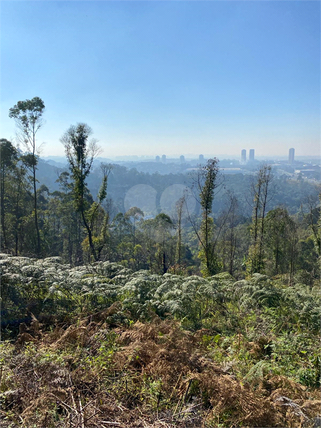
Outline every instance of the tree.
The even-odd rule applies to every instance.
[[[30,191],[30,183],[27,179],[26,175],[27,173],[26,166],[23,160],[25,156],[20,156],[15,147],[7,139],[0,139],[0,191],[1,243],[1,249],[16,255],[21,254],[34,254],[36,243],[32,238],[35,238],[34,231],[33,206],[32,195]],[[24,239],[28,236],[28,239]]]
[[[94,222],[101,207],[101,204],[106,197],[107,193],[107,186],[108,168],[102,168],[103,174],[103,179],[102,186],[98,195],[98,202],[90,203],[88,190],[86,180],[91,170],[95,156],[99,153],[99,148],[95,139],[89,140],[92,130],[86,123],[79,123],[75,126],[71,126],[62,137],[61,140],[65,148],[67,158],[73,181],[73,192],[76,211],[80,213],[83,223],[87,233],[89,245],[92,254],[95,261],[99,260],[100,253],[102,249],[103,244],[99,238],[94,236]],[[103,221],[103,235],[106,228],[106,221]]]
[[[143,233],[142,242],[142,249],[141,253],[145,253],[145,258],[148,263],[151,270],[164,274],[167,272],[169,267],[175,263],[175,250],[173,236],[174,225],[170,217],[164,213],[160,213],[154,218],[143,221],[141,225],[142,235]]]
[[[240,220],[240,216],[238,212],[239,208],[237,199],[231,192],[227,192],[227,204],[226,208],[219,217],[217,221],[219,232],[217,235],[217,240],[221,231],[222,237],[219,242],[219,245],[221,253],[222,267],[224,271],[228,271],[233,277],[235,270],[236,254],[238,246],[240,240],[238,234],[237,227]]]
[[[87,213],[90,227],[93,233],[93,241],[97,255],[97,260],[99,260],[101,256],[101,253],[107,241],[108,235],[108,231],[109,213],[104,210],[102,206],[103,201],[107,198],[107,183],[109,174],[111,170],[111,166],[107,164],[101,163],[100,167],[102,174],[102,181],[97,197],[97,201],[94,201],[91,206]]]
[[[144,216],[144,214],[142,210],[140,208],[136,207],[131,207],[125,214],[126,217],[128,218],[132,218],[133,220],[133,244],[134,248],[136,244],[136,222],[137,220],[141,220]]]
[[[177,235],[176,256],[176,262],[178,266],[179,267],[181,263],[182,253],[182,221],[183,209],[184,205],[186,202],[186,195],[185,195],[179,199],[176,204],[177,224]]]
[[[27,165],[32,172],[32,180],[34,200],[34,219],[37,239],[36,250],[36,254],[39,256],[41,252],[41,242],[38,218],[36,174],[38,157],[38,153],[36,135],[43,124],[42,116],[43,116],[45,105],[41,98],[35,97],[30,100],[20,101],[13,107],[9,111],[9,117],[14,119],[19,130],[18,137],[30,154]]]
[[[219,169],[218,166],[218,159],[214,158],[208,160],[206,165],[200,166],[196,180],[196,185],[199,192],[199,200],[202,211],[202,218],[200,230],[198,231],[194,224],[192,224],[198,238],[201,249],[199,253],[199,257],[203,265],[203,272],[207,277],[216,274],[219,270],[217,259],[215,255],[214,226],[214,221],[212,217],[212,208],[215,190],[220,184],[218,180]]]
[[[172,231],[174,227],[173,223],[171,219],[168,215],[164,213],[160,213],[153,219],[154,227],[154,236],[157,243],[156,246],[156,258],[161,266],[161,271],[164,275],[166,273],[169,267],[170,261],[170,255],[171,249],[169,245],[172,237]]]
[[[36,243],[29,238],[34,235],[34,220],[32,211],[33,209],[33,196],[30,190],[31,186],[30,181],[26,179],[27,169],[23,161],[18,163],[14,171],[14,178],[12,182],[12,202],[14,206],[13,210],[14,222],[14,241],[15,239],[14,251],[15,255],[22,254],[33,254]]]
[[[256,182],[252,184],[253,202],[253,209],[251,233],[252,233],[252,243],[249,250],[248,270],[250,274],[263,272],[264,268],[264,254],[265,222],[265,218],[267,211],[268,198],[270,187],[273,177],[271,170],[271,166],[263,164],[257,173],[256,178]]]
[[[321,235],[320,231],[321,217],[321,210],[320,206],[321,198],[321,191],[318,196],[314,194],[307,196],[304,200],[304,204],[307,209],[307,214],[305,215],[306,221],[312,233],[313,238],[315,243],[316,252],[321,256]]]
[[[267,248],[270,253],[268,258],[271,265],[269,273],[273,275],[290,272],[290,283],[293,276],[294,270],[297,240],[296,225],[289,215],[287,209],[279,207],[273,210],[269,211],[266,217],[266,240]]]
[[[9,249],[9,244],[7,234],[8,229],[6,220],[8,212],[9,195],[8,194],[7,188],[9,185],[10,177],[12,180],[12,173],[16,166],[16,163],[18,159],[18,155],[17,151],[10,141],[1,138],[0,143],[0,206],[1,226],[3,246],[4,249]]]

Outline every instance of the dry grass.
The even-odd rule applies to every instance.
[[[249,384],[243,383],[219,364],[209,358],[200,340],[200,332],[194,334],[182,330],[177,322],[157,320],[145,324],[137,322],[130,327],[119,327],[111,329],[105,321],[112,310],[79,320],[76,324],[55,328],[51,333],[41,333],[39,325],[21,333],[13,348],[8,347],[1,374],[1,426],[88,428],[95,427],[144,427],[148,428],[193,427],[309,427],[313,418],[319,414],[321,402],[317,392],[312,394],[300,385],[285,377],[276,376],[265,379],[255,388]]]

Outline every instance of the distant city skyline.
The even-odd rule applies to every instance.
[[[163,156],[171,157],[192,154],[198,157],[200,153],[239,157],[242,149],[255,149],[255,158],[274,156],[288,156],[289,148],[295,148],[295,156],[320,156],[320,2],[309,1],[211,2],[96,1],[84,2],[54,1],[32,2],[28,1],[1,1],[1,138],[15,141],[15,123],[8,116],[8,110],[20,100],[41,97],[45,104],[44,125],[37,135],[39,145],[44,142],[42,156],[64,156],[64,149],[59,140],[72,123],[85,122],[93,129],[93,137],[99,141],[103,157],[130,155]]]
[[[237,155],[219,154],[210,154],[200,155],[188,153],[189,154],[174,154],[167,157],[165,154],[165,162],[174,160],[179,162],[183,157],[186,162],[193,160],[193,161],[197,160],[200,162],[204,162],[208,159],[215,157],[219,158],[219,161],[231,159],[240,161],[240,163],[249,163],[248,157],[245,161],[242,157],[242,153]],[[295,149],[291,148],[287,154],[279,155],[272,154],[265,156],[255,156],[255,160],[259,161],[263,161],[267,160],[275,161],[279,160],[292,162],[296,160],[307,159],[314,159],[319,163],[321,160],[321,155],[305,155],[297,156],[295,153]],[[104,159],[108,161],[108,159],[117,161],[118,160],[125,159],[135,161],[144,160],[149,161],[162,162],[162,156],[156,155],[127,155],[122,155],[109,156],[99,155],[96,159],[98,162]],[[67,160],[63,153],[61,156],[55,155],[41,156],[41,158],[46,159],[58,160],[63,159]],[[292,149],[295,155],[292,161],[291,159],[289,154]]]

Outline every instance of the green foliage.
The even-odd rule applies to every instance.
[[[9,117],[15,119],[23,128],[26,135],[27,136],[32,133],[33,129],[38,126],[44,111],[45,107],[44,103],[39,97],[34,97],[32,100],[18,101],[16,105],[9,110]]]
[[[302,205],[302,212],[290,217],[288,209],[278,207],[269,211],[271,171],[267,166],[263,167],[252,184],[253,202],[252,225],[244,206],[244,202],[237,191],[238,199],[229,189],[225,194],[225,204],[221,192],[214,192],[221,182],[217,160],[212,158],[199,172],[195,182],[199,199],[196,211],[201,210],[201,215],[183,217],[184,197],[178,201],[176,216],[172,218],[161,212],[153,218],[146,218],[139,207],[131,207],[124,215],[121,198],[128,187],[127,178],[133,185],[147,178],[133,169],[130,174],[122,167],[105,165],[93,170],[93,160],[98,150],[95,140],[90,140],[91,130],[85,123],[70,127],[62,139],[70,162],[70,172],[62,172],[57,182],[60,189],[50,193],[49,188],[40,184],[37,189],[35,173],[41,162],[35,150],[20,156],[10,142],[2,139],[1,146],[1,221],[0,235],[1,250],[8,253],[30,257],[38,255],[41,248],[41,257],[60,255],[64,263],[69,263],[73,266],[99,260],[107,260],[119,263],[134,270],[148,269],[155,273],[202,274],[205,278],[222,271],[228,271],[239,280],[255,272],[265,273],[270,276],[288,273],[290,284],[298,271],[305,272],[311,283],[319,276],[319,212],[317,190],[302,184],[302,192],[309,190],[310,194]],[[117,202],[107,198],[107,183],[117,187]],[[149,178],[155,180],[159,192],[171,177],[154,176]],[[95,198],[90,194],[88,183],[99,178],[103,181],[100,188],[95,185]],[[250,184],[248,179],[240,176],[239,180],[245,187]],[[234,179],[225,176],[226,187]],[[183,177],[179,177],[179,182],[183,184]]]
[[[170,316],[180,320],[185,328],[196,330],[203,327],[221,334],[231,335],[237,331],[252,340],[261,335],[276,335],[280,338],[292,331],[300,337],[311,338],[318,334],[320,314],[320,293],[318,288],[299,283],[288,286],[286,277],[274,280],[260,274],[255,274],[247,280],[236,281],[229,273],[222,273],[207,279],[196,276],[187,277],[167,273],[162,276],[153,274],[148,271],[135,272],[120,265],[108,262],[98,262],[92,265],[73,267],[61,264],[59,258],[49,258],[40,260],[2,256],[1,262],[2,274],[1,290],[2,300],[2,323],[9,328],[14,320],[28,320],[33,315],[40,318],[50,314],[52,318],[61,319],[84,312],[94,312],[119,303],[119,322],[132,319],[149,320],[157,315],[163,318]],[[277,349],[281,344],[280,339],[273,339],[274,352],[278,353]],[[289,344],[292,354],[298,350]]]
[[[61,140],[64,145],[73,183],[72,184],[72,194],[76,212],[80,214],[82,221],[87,233],[87,239],[83,243],[83,249],[91,254],[96,262],[100,259],[101,252],[106,244],[107,238],[107,225],[109,217],[101,207],[102,202],[107,198],[107,180],[110,169],[107,165],[101,165],[101,170],[103,174],[102,184],[99,190],[97,198],[98,202],[90,201],[91,197],[88,190],[86,181],[91,171],[94,159],[99,151],[99,149],[95,140],[88,140],[93,131],[86,123],[80,123],[75,126],[71,126],[62,137]],[[99,223],[103,226],[99,227]]]
[[[42,117],[45,107],[44,102],[39,97],[35,97],[30,100],[20,101],[13,107],[9,111],[9,117],[14,119],[19,130],[18,137],[25,147],[28,153],[21,157],[21,161],[25,163],[26,168],[29,168],[32,174],[30,178],[33,188],[33,212],[36,235],[36,242],[34,252],[39,257],[41,253],[41,238],[40,227],[38,217],[37,179],[36,178],[36,174],[38,159],[38,151],[36,138],[36,134],[42,126]]]
[[[184,197],[176,203],[176,218],[160,212],[153,218],[136,206],[124,213],[121,200],[129,186],[153,179],[158,192],[173,183],[174,177],[155,174],[151,177],[116,166],[117,174],[110,174],[117,189],[117,203],[107,199],[107,181],[112,168],[103,164],[100,171],[101,187],[95,189],[95,201],[88,188],[94,159],[99,150],[95,140],[90,140],[91,128],[83,123],[71,126],[62,138],[71,172],[62,172],[58,179],[59,189],[51,194],[47,186],[39,184],[36,175],[39,163],[36,135],[41,126],[45,104],[37,96],[31,100],[19,101],[8,113],[15,120],[28,153],[22,154],[7,140],[0,139],[0,169],[1,255],[1,320],[4,339],[19,337],[14,348],[6,342],[1,344],[4,357],[0,358],[0,398],[8,410],[21,401],[21,391],[25,387],[31,400],[48,388],[58,393],[64,388],[74,391],[69,368],[87,402],[83,405],[80,393],[77,411],[74,398],[67,404],[56,399],[47,405],[43,425],[59,423],[73,410],[79,417],[98,390],[112,392],[114,399],[152,412],[167,411],[175,400],[174,416],[182,413],[181,409],[196,397],[203,409],[211,409],[207,421],[210,426],[232,426],[248,424],[252,413],[242,395],[250,388],[262,393],[261,398],[290,385],[292,389],[311,391],[320,387],[320,359],[318,346],[321,310],[319,282],[320,268],[320,208],[317,196],[319,188],[301,180],[295,183],[282,178],[271,195],[272,173],[270,165],[261,165],[252,184],[252,219],[245,207],[245,186],[249,177],[239,176],[234,184],[239,200],[228,190],[226,207],[214,192],[220,184],[217,158],[211,159],[199,170],[195,181],[201,215],[183,220]],[[96,381],[89,395],[83,391],[89,375]],[[16,377],[16,367],[30,374],[30,381],[24,374]],[[44,336],[54,338],[50,346],[45,342],[39,345]],[[7,410],[4,417],[14,420],[14,412]],[[262,407],[259,421],[267,421]],[[299,406],[284,394],[283,399],[290,400],[294,409]],[[255,409],[261,404],[249,396]],[[178,176],[174,179],[183,184],[185,176]],[[226,186],[236,178],[226,177]],[[246,416],[236,416],[248,408]],[[282,204],[291,204],[291,212]],[[226,384],[231,386],[227,395]]]
[[[18,338],[20,368],[36,367],[42,378],[34,379],[40,387],[29,386],[34,397],[41,392],[45,382],[48,388],[56,388],[56,383],[51,383],[59,372],[60,387],[67,387],[70,381],[63,373],[71,369],[74,383],[79,382],[80,390],[91,384],[91,398],[104,391],[124,405],[142,406],[152,412],[168,411],[174,406],[183,406],[197,396],[204,409],[213,409],[213,421],[219,419],[225,426],[242,411],[233,403],[221,410],[213,400],[219,387],[233,381],[228,397],[240,383],[239,397],[251,390],[265,397],[273,388],[279,390],[278,382],[301,391],[305,388],[312,391],[320,387],[319,327],[321,298],[319,287],[305,284],[302,276],[296,276],[289,287],[287,276],[271,278],[257,273],[245,280],[236,281],[229,273],[223,272],[207,278],[170,274],[158,275],[146,270],[134,271],[119,264],[101,261],[92,264],[72,267],[62,263],[60,258],[33,259],[20,257],[12,257],[2,254],[0,261],[2,272],[1,288],[3,333],[6,338],[18,336],[13,321],[25,326]],[[1,384],[0,397],[6,407],[10,404],[10,391],[18,390],[20,385],[12,368],[7,370]],[[1,366],[14,359],[14,350],[3,344],[5,359],[0,360]],[[45,341],[40,347],[38,342],[47,329],[52,330],[48,335],[56,342],[54,346]],[[47,411],[59,419],[59,412],[49,406]],[[21,341],[24,337],[30,342],[24,345]],[[214,371],[207,371],[209,367],[214,367]]]
[[[277,208],[274,210],[269,211],[266,217],[266,227],[265,231],[266,237],[266,249],[268,261],[266,263],[267,270],[272,274],[286,273],[289,272],[293,274],[294,266],[297,256],[297,241],[298,241],[296,224],[289,215],[286,209],[282,208]]]
[[[263,273],[265,266],[265,229],[267,208],[269,200],[268,198],[272,180],[273,180],[272,170],[271,165],[263,164],[256,173],[256,180],[252,185],[253,207],[251,230],[252,243],[249,249],[248,266],[248,270],[249,274],[258,273]]]
[[[215,252],[214,229],[214,222],[211,216],[215,190],[218,186],[217,178],[219,170],[218,169],[218,161],[215,157],[214,159],[209,159],[205,166],[200,167],[197,179],[197,183],[202,211],[202,219],[199,233],[197,235],[199,240],[200,248],[199,257],[202,264],[202,272],[204,276],[209,276],[213,275],[219,271],[219,266]]]

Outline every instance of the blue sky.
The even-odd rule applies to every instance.
[[[295,147],[297,155],[320,155],[320,1],[66,1],[1,1],[1,138],[15,140],[15,122],[8,118],[8,110],[19,100],[41,97],[46,104],[45,123],[39,135],[39,143],[45,142],[42,155],[63,155],[63,147],[59,140],[71,124],[85,122],[91,126],[103,150],[103,156],[128,155],[224,154],[238,155],[243,148],[255,148],[257,156],[286,155],[290,147]]]

